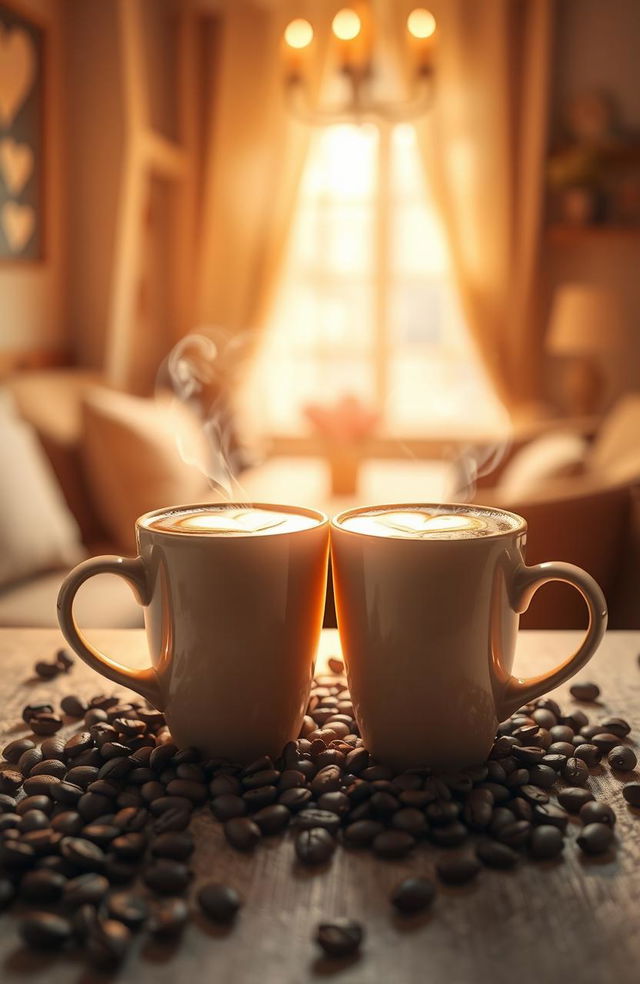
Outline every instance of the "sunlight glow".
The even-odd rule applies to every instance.
[[[314,36],[313,26],[306,20],[302,18],[297,18],[290,22],[287,26],[284,33],[284,40],[291,48],[298,49],[302,49],[310,45]]]
[[[436,30],[436,20],[433,14],[425,8],[415,8],[409,15],[407,19],[407,29],[412,36],[418,39],[426,39],[432,36]]]
[[[339,40],[346,41],[353,40],[359,35],[361,28],[361,22],[360,18],[356,12],[349,8],[342,8],[335,16],[332,23],[332,30],[334,34]]]

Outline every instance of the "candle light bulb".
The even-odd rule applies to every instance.
[[[302,49],[308,47],[312,42],[314,35],[313,27],[308,21],[302,18],[298,18],[291,21],[287,26],[284,33],[284,40],[289,47],[296,49]]]
[[[426,39],[431,37],[436,31],[436,20],[433,14],[425,8],[415,8],[409,15],[407,19],[407,29],[412,36],[417,39]]]
[[[344,41],[350,41],[356,38],[359,34],[361,30],[361,22],[360,18],[356,12],[349,8],[342,8],[334,17],[332,23],[332,30],[337,39]]]

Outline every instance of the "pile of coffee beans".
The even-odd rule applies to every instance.
[[[559,858],[569,844],[586,855],[602,855],[615,849],[615,812],[588,789],[590,771],[608,763],[615,776],[635,768],[636,756],[628,741],[630,724],[614,716],[592,724],[580,708],[565,712],[549,697],[529,703],[500,725],[488,761],[453,774],[435,775],[427,768],[397,773],[370,757],[359,735],[341,661],[333,659],[328,673],[315,679],[299,739],[289,742],[275,761],[266,755],[247,765],[203,758],[196,749],[175,746],[162,714],[142,701],[121,701],[117,696],[99,695],[86,702],[76,694],[64,697],[58,712],[51,702],[26,705],[22,719],[33,735],[17,738],[4,747],[0,771],[0,910],[16,900],[28,908],[19,929],[27,946],[46,950],[79,947],[93,965],[112,969],[125,958],[134,935],[143,931],[160,940],[176,940],[186,926],[193,905],[208,919],[231,926],[244,903],[233,886],[213,880],[194,891],[190,860],[196,844],[188,828],[195,811],[206,809],[222,824],[227,842],[235,851],[254,852],[263,839],[291,831],[296,864],[323,871],[338,849],[369,850],[380,859],[403,858],[425,844],[436,848],[435,873],[438,881],[455,887],[479,879],[483,868],[511,869],[529,858],[536,862]],[[328,957],[355,956],[365,933],[353,920],[339,919],[318,925],[315,940]],[[431,908],[437,895],[436,880],[416,874],[396,886],[389,902],[401,917]],[[630,807],[640,807],[640,782],[627,782],[622,792]],[[63,726],[83,720],[67,738],[57,734]],[[572,816],[581,825],[578,838],[568,837]],[[593,699],[594,689],[586,684],[578,699]]]

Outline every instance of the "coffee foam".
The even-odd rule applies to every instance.
[[[260,536],[294,532],[310,528],[319,524],[319,519],[302,514],[283,512],[276,510],[237,506],[223,506],[177,511],[158,518],[149,524],[151,529],[174,533],[219,536],[253,535]]]
[[[405,509],[379,510],[347,517],[339,524],[345,529],[354,532],[382,537],[414,539],[475,539],[494,535],[515,529],[515,522],[505,515],[481,511],[465,510],[450,511],[433,508],[423,509],[409,507]]]

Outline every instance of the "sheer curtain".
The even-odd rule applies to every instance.
[[[553,15],[553,0],[435,0],[430,4],[438,21],[436,87],[433,108],[416,123],[425,168],[444,221],[462,305],[471,332],[499,397],[514,414],[538,400],[541,388],[542,325],[538,310],[538,265],[543,216],[544,164],[546,146]],[[406,33],[406,17],[414,4],[403,0],[393,5],[393,30],[398,43]]]
[[[217,62],[209,101],[199,251],[197,309],[200,323],[216,325],[235,334],[259,327],[269,307],[295,205],[296,196],[309,143],[310,129],[289,114],[283,98],[283,30],[291,18],[307,16],[317,31],[310,60],[312,92],[317,91],[324,65],[323,51],[333,6],[321,0],[275,0],[270,4],[239,0],[228,0],[221,6],[220,27],[212,56]]]

